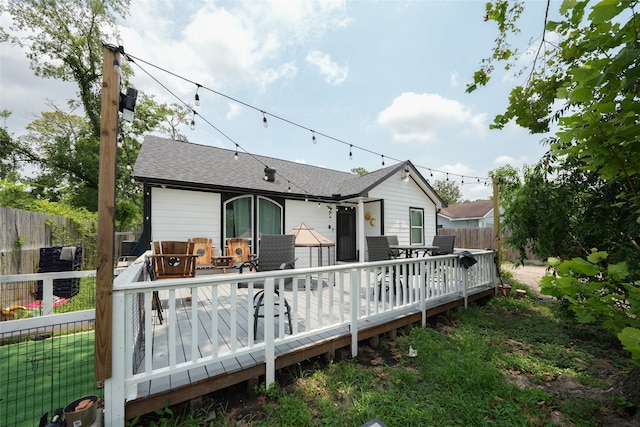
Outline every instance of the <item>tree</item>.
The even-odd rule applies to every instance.
[[[556,136],[546,141],[556,156],[570,156],[578,160],[580,169],[594,171],[604,180],[620,181],[619,203],[631,203],[640,212],[640,198],[637,191],[640,180],[640,141],[636,137],[640,132],[640,19],[635,11],[638,1],[601,1],[594,4],[585,0],[563,1],[559,10],[564,20],[556,22],[545,22],[545,30],[525,83],[512,90],[507,111],[495,118],[493,127],[502,128],[511,120],[535,133],[548,132],[553,122],[559,127]],[[497,22],[500,35],[491,57],[484,60],[480,69],[474,76],[474,82],[466,90],[471,91],[488,83],[495,62],[505,61],[507,69],[511,69],[517,50],[512,50],[507,41],[507,34],[517,32],[516,22],[522,11],[521,3],[500,0],[487,4],[486,20]],[[548,35],[554,33],[559,43],[548,42]]]
[[[45,113],[28,127],[28,140],[32,154],[28,159],[40,172],[31,182],[37,195],[55,201],[64,200],[76,207],[84,207],[92,211],[97,210],[98,178],[103,50],[102,42],[116,35],[115,18],[126,14],[130,0],[58,0],[55,5],[46,0],[9,1],[0,3],[0,12],[9,12],[13,19],[11,34],[0,28],[0,34],[5,40],[25,47],[35,75],[77,82],[79,102],[70,100],[68,111],[51,104],[53,111]],[[134,122],[119,121],[120,143],[118,152],[116,180],[116,224],[119,229],[132,229],[141,225],[141,188],[132,180],[131,169],[140,147],[140,136],[152,131],[164,132],[177,139],[187,140],[179,131],[179,125],[187,123],[187,108],[176,105],[159,104],[151,97],[141,94],[138,99]],[[124,65],[121,69],[124,84],[131,70]],[[74,114],[81,106],[85,116]]]
[[[459,186],[455,182],[451,181],[440,180],[436,180],[432,187],[444,201],[448,204],[454,204],[462,202],[462,195]]]
[[[489,176],[492,178],[498,178],[499,188],[499,197],[501,206],[506,207],[510,205],[515,197],[515,195],[522,185],[519,175],[519,170],[508,164],[489,172]]]
[[[7,33],[4,28],[0,29],[0,37],[25,48],[33,70],[37,76],[75,82],[78,86],[78,97],[91,126],[94,135],[100,136],[101,86],[102,60],[103,52],[102,41],[110,39],[116,33],[115,16],[124,17],[128,10],[129,0],[57,0],[53,2],[49,0],[9,0],[0,4],[0,12],[8,12],[12,17],[11,34]],[[112,32],[111,37],[106,32]]]
[[[351,173],[357,174],[357,175],[361,176],[365,175],[369,173],[365,168],[361,167],[351,168]]]
[[[521,243],[528,240],[534,244],[538,254],[560,253],[570,261],[552,263],[560,277],[549,279],[541,290],[566,301],[581,321],[599,321],[619,338],[640,365],[640,329],[637,322],[629,326],[612,320],[598,300],[609,297],[624,318],[636,318],[640,313],[640,300],[638,287],[640,246],[637,242],[640,231],[640,137],[640,18],[636,12],[638,1],[605,0],[594,2],[583,0],[564,0],[559,9],[563,20],[545,22],[545,29],[525,83],[512,90],[506,112],[494,118],[493,128],[502,128],[512,120],[535,133],[547,132],[556,125],[555,136],[548,138],[549,152],[536,167],[525,172],[525,182],[505,216],[510,216],[511,226]],[[523,9],[521,3],[498,0],[487,4],[485,20],[497,22],[500,35],[491,56],[483,61],[467,90],[472,91],[488,83],[496,63],[504,62],[510,70],[518,53],[508,44],[508,35],[517,32],[517,21]],[[558,42],[547,41],[551,33]],[[624,264],[625,274],[617,274]],[[611,253],[601,250],[609,246]],[[595,305],[603,310],[593,311]]]

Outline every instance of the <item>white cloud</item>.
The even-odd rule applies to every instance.
[[[455,71],[451,73],[450,78],[450,83],[452,87],[457,87],[458,85],[458,76],[459,76],[457,71]]]
[[[229,108],[226,115],[226,119],[228,120],[232,120],[238,116],[240,115],[241,109],[239,104],[233,102],[229,102],[228,104],[228,108]]]
[[[346,7],[343,1],[327,1],[319,2],[309,0],[290,2],[272,1],[246,1],[202,4],[198,3],[180,3],[181,9],[174,8],[175,2],[155,1],[132,2],[129,19],[121,24],[120,28],[126,51],[150,62],[208,87],[223,89],[231,85],[248,84],[257,86],[262,90],[280,79],[291,79],[297,75],[294,48],[302,46],[310,40],[322,36],[328,31],[345,25]],[[193,85],[183,81],[171,81],[172,88],[180,85],[180,96],[193,92]],[[141,85],[156,86],[151,80],[134,67],[137,83]]]
[[[460,130],[469,133],[477,134],[479,131],[484,133],[486,114],[475,114],[467,107],[458,101],[445,98],[437,94],[406,92],[394,99],[391,105],[377,115],[377,121],[379,125],[388,129],[391,133],[394,142],[418,141],[428,141],[436,139],[438,128],[450,128],[458,126],[464,126]]]
[[[311,51],[306,58],[307,62],[318,67],[321,73],[329,84],[336,86],[345,82],[348,75],[348,66],[340,66],[331,60],[330,56],[319,51]]]

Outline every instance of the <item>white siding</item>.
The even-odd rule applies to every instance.
[[[400,244],[409,244],[410,208],[420,208],[424,209],[424,235],[425,243],[431,243],[433,237],[436,233],[436,208],[435,204],[413,181],[405,182],[401,179],[401,175],[399,172],[396,176],[391,177],[370,192],[370,196],[377,198],[384,199],[384,235],[398,235]],[[373,234],[367,230],[365,234],[369,235]]]
[[[220,194],[214,193],[167,189],[153,187],[152,192],[152,216],[151,220],[152,234],[152,240],[176,240],[183,241],[190,238],[201,237],[213,239],[216,254],[220,255],[221,223]]]

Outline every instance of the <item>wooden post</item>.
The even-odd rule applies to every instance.
[[[501,242],[500,233],[501,233],[500,226],[500,209],[499,186],[499,177],[493,177],[493,199],[494,221],[493,219],[494,238],[493,247],[496,252],[497,260],[497,268],[500,272],[500,253],[501,247],[500,240]]]
[[[99,162],[98,226],[97,243],[96,301],[95,362],[94,376],[97,382],[111,377],[112,365],[112,300],[114,256],[116,155],[117,145],[117,124],[119,107],[120,89],[119,75],[114,68],[115,61],[120,61],[119,52],[111,46],[104,46],[103,51],[103,73]]]

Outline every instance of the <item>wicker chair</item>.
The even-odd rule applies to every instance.
[[[268,271],[290,269],[295,268],[295,235],[262,235],[259,244],[259,251],[258,258],[252,259],[241,264],[239,268],[240,274],[245,267],[259,271]],[[253,297],[254,313],[254,338],[257,334],[258,320],[265,317],[262,313],[264,305],[264,283],[256,283],[254,286],[262,289]],[[284,299],[285,311],[288,320],[289,328],[289,333],[293,334],[291,315],[291,308],[286,299]],[[279,316],[279,292],[276,288],[275,293],[276,316]],[[292,279],[287,279],[285,285],[292,283]]]

